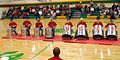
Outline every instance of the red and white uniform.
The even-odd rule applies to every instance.
[[[94,35],[103,35],[102,28],[103,24],[101,23],[103,22],[98,21],[94,22],[93,26],[94,28]]]
[[[65,25],[67,25],[67,24],[71,26],[72,28],[73,24],[70,22],[66,22]]]
[[[43,26],[42,22],[36,22],[35,26],[36,28],[39,27],[43,27]]]
[[[17,23],[12,21],[12,22],[9,23],[9,26],[16,28],[17,27]]]
[[[85,26],[86,29],[87,25],[86,22],[82,21],[84,22],[79,22],[77,25],[77,27],[81,24]]]
[[[25,20],[23,23],[24,26],[26,27],[30,27],[32,25],[30,21],[29,20]]]
[[[116,28],[117,26],[113,23],[109,23],[104,27],[106,28],[110,25],[115,25]]]
[[[49,27],[53,28],[58,25],[56,23],[55,21],[50,21],[48,24]]]
[[[96,22],[94,22],[93,26],[98,25],[99,25],[103,26],[102,22],[98,21]]]

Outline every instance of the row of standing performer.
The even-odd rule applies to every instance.
[[[76,31],[75,36],[74,38],[79,39],[89,39],[87,29],[87,25],[85,21],[81,18],[78,24],[77,23],[77,27]],[[97,40],[101,40],[104,39],[104,32],[102,28],[103,26],[102,22],[98,19],[97,18],[97,22],[96,20],[93,24],[93,32],[92,30],[93,34],[93,38]],[[111,19],[110,22],[104,27],[108,29],[106,30],[105,34],[106,38],[112,40],[117,40],[117,33],[116,26]],[[63,33],[62,38],[65,39],[71,39],[73,38],[72,33],[73,30],[72,29],[73,26],[72,21],[71,23],[69,19],[67,19],[67,21],[63,27]],[[55,34],[55,29],[57,25],[57,24],[52,18],[48,24],[48,26],[49,27],[45,28],[45,37],[48,38],[54,38]],[[31,23],[28,19],[25,19],[24,23],[23,21],[23,26],[21,30],[21,35],[24,36],[30,36],[30,28],[32,24]],[[39,20],[41,19],[37,19],[37,22],[35,23],[34,36],[43,36],[43,32],[44,28],[43,30],[43,25],[41,21]],[[10,26],[8,29],[8,33],[11,33],[9,34],[7,35],[18,35],[18,33],[16,31],[17,23],[12,20],[14,19],[10,19],[9,27]]]

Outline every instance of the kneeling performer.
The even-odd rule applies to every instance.
[[[39,18],[38,17],[36,24],[35,25],[34,36],[43,36],[43,25]]]
[[[117,35],[116,26],[112,21],[111,19],[109,24],[108,22],[108,24],[104,27],[107,28],[106,33],[106,38],[109,40],[117,40]]]
[[[51,20],[48,24],[48,26],[45,30],[45,38],[54,38],[55,36],[55,29],[57,25],[55,21],[52,19]]]
[[[69,19],[67,19],[67,21],[63,27],[63,33],[62,38],[66,40],[72,39],[73,35],[72,37],[72,26],[73,26]]]
[[[87,25],[85,21],[84,22],[82,18],[81,18],[79,23],[77,24],[77,28],[75,36],[76,39],[81,40],[88,39],[88,35],[86,27],[87,27]]]
[[[28,19],[24,19],[26,20],[23,22],[23,28],[27,29],[26,30],[26,36],[30,36],[30,28],[32,24],[31,23]]]
[[[17,25],[17,23],[12,20],[14,19],[10,19],[10,23],[9,24],[10,28],[7,28],[11,30],[11,35],[17,35],[16,29]]]
[[[96,22],[94,22],[93,27],[94,27],[93,30],[93,39],[98,40],[100,40],[104,38],[104,31],[102,29],[103,25],[102,22],[98,21],[100,20],[98,18]]]

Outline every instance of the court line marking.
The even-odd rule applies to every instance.
[[[50,43],[48,44],[50,45],[48,45],[36,54],[29,60],[33,60],[33,58],[34,58],[44,51],[45,50],[52,44],[54,43],[52,42]]]

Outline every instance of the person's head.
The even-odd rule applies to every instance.
[[[96,20],[99,22],[100,21],[100,17],[97,16]]]
[[[13,21],[12,17],[10,20],[11,21]]]
[[[40,19],[38,18],[35,20],[40,21]]]
[[[53,50],[54,57],[55,56],[59,56],[60,52],[60,49],[57,47],[56,46]]]
[[[53,21],[53,18],[50,18],[50,21]]]
[[[69,20],[71,19],[67,18],[67,22],[71,21]]]
[[[115,3],[112,4],[115,5]]]
[[[113,23],[113,21],[114,20],[110,19],[110,23]]]
[[[84,22],[82,17],[80,20],[80,22]]]
[[[97,23],[98,22],[101,20],[97,19]]]
[[[25,19],[26,22],[28,19]]]

